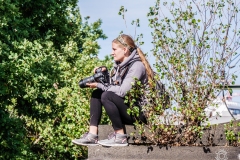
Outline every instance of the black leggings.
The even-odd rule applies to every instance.
[[[112,123],[112,125],[115,131],[116,130],[123,129],[123,124],[132,125],[136,120],[135,118],[127,113],[127,109],[130,107],[124,103],[124,98],[121,97],[112,92],[108,91],[103,91],[99,89],[97,89],[93,91],[92,96],[90,102],[90,126],[96,126],[100,123],[102,112],[102,105],[103,105]],[[139,120],[144,123],[146,123],[146,119],[142,112],[140,111],[138,119]]]

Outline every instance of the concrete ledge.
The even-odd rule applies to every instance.
[[[97,160],[104,159],[104,160],[109,159],[149,159],[168,160],[227,160],[240,160],[240,147],[226,147],[222,146],[208,147],[168,147],[170,148],[155,146],[146,146],[142,145],[138,146],[132,145],[130,145],[126,147],[113,147],[93,146],[89,146],[88,149],[88,159],[99,159]]]
[[[224,131],[224,124],[219,124],[217,125],[213,125],[208,129],[204,130],[203,137],[196,142],[197,146],[184,146],[176,147],[178,146],[170,147],[162,147],[150,144],[152,143],[146,139],[138,134],[138,130],[134,126],[126,125],[126,131],[128,134],[132,133],[136,133],[135,136],[130,136],[129,142],[129,146],[125,147],[114,147],[92,146],[88,146],[88,159],[147,159],[170,160],[240,160],[240,147],[228,146],[231,145],[226,139]],[[99,129],[99,139],[106,139],[108,134],[113,131],[112,126],[106,125],[100,125],[98,129]],[[240,132],[240,127],[234,128],[235,133]],[[233,123],[239,123],[239,120]]]

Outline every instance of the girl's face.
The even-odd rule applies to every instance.
[[[115,43],[112,43],[112,51],[111,55],[112,55],[115,61],[123,62],[129,55],[127,53],[127,49],[124,47],[120,47],[119,44]]]

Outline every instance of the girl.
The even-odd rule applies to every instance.
[[[153,79],[153,72],[149,64],[141,50],[136,46],[133,39],[128,35],[122,34],[112,41],[112,51],[111,55],[113,56],[115,62],[110,77],[110,83],[107,87],[101,83],[86,83],[91,88],[98,88],[92,92],[92,96],[90,102],[90,123],[89,132],[85,133],[80,139],[76,139],[72,140],[73,143],[79,145],[96,145],[100,144],[104,146],[128,146],[126,133],[125,135],[123,129],[125,124],[131,125],[135,122],[135,118],[127,113],[128,105],[124,103],[124,97],[128,91],[132,88],[132,82],[134,82],[136,77],[143,85],[147,86],[149,80]],[[108,139],[98,141],[98,127],[102,113],[102,107],[103,105],[111,121],[114,131],[112,134],[110,134]],[[146,119],[143,113],[141,111],[139,115],[138,119],[146,124]]]

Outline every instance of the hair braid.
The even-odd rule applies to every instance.
[[[148,78],[148,82],[151,88],[152,86],[152,82],[154,78],[154,73],[151,67],[144,54],[141,50],[141,49],[136,46],[134,41],[132,37],[128,35],[124,34],[121,34],[120,36],[113,40],[113,42],[121,44],[121,45],[126,47],[130,50],[137,48],[137,53],[138,53],[140,58],[146,69],[147,74]]]
[[[148,77],[148,82],[150,86],[152,86],[151,82],[153,81],[154,77],[154,73],[150,65],[145,56],[139,47],[138,49],[137,47],[137,51],[139,55],[141,60],[144,65],[145,66]]]

